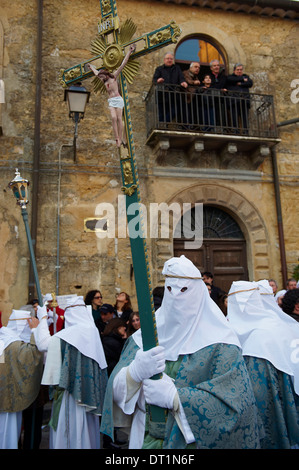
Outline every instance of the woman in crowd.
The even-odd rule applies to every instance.
[[[101,319],[100,310],[100,308],[102,304],[102,295],[100,291],[98,290],[92,290],[88,291],[85,297],[85,304],[87,305],[91,305],[92,307],[92,315],[95,321]]]
[[[116,302],[114,306],[117,316],[127,323],[130,315],[133,311],[131,303],[130,296],[125,292],[121,292],[117,295],[116,300]]]
[[[108,367],[107,371],[109,376],[119,359],[125,341],[127,337],[126,332],[126,325],[124,321],[118,318],[114,318],[107,323],[103,332],[102,337],[102,342],[105,355]]]
[[[130,315],[127,330],[127,338],[140,328],[140,319],[139,312],[132,312]]]

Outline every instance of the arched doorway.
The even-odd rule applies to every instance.
[[[214,276],[214,283],[227,293],[233,281],[242,280],[248,280],[247,258],[246,251],[246,241],[242,232],[237,222],[228,212],[216,206],[203,204],[203,242],[201,248],[186,248],[185,242],[185,238],[174,238],[174,256],[179,256],[183,254],[188,258],[199,268],[201,272],[206,271],[212,272]],[[194,209],[191,209],[191,229],[194,230]]]

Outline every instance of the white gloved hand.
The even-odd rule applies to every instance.
[[[49,309],[49,311],[46,306],[45,304],[43,307],[43,309],[44,307],[48,318],[49,319],[53,319],[54,315],[54,312],[53,311]]]
[[[45,305],[42,307],[38,305],[37,310],[37,317],[40,322],[41,320],[41,319],[48,316],[47,311],[46,305]]]
[[[162,379],[152,380],[154,379],[147,379],[143,381],[143,390],[146,402],[151,405],[155,405],[162,408],[173,409],[175,396],[177,394],[177,390],[174,384],[172,379],[167,375],[163,373]]]
[[[136,382],[140,382],[164,371],[165,367],[165,361],[164,348],[161,346],[157,346],[147,351],[139,350],[136,354],[135,358],[129,367],[129,372],[132,378]]]

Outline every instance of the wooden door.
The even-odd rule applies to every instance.
[[[242,280],[248,280],[247,258],[246,251],[246,242],[242,232],[238,224],[234,218],[226,212],[218,207],[204,205],[203,210],[203,245],[199,248],[190,249],[185,247],[185,240],[181,238],[174,239],[174,256],[184,255],[192,261],[198,268],[201,272],[208,271],[212,273],[214,277],[214,285],[219,287],[227,293],[233,281]]]
[[[183,239],[174,240],[174,256],[179,256],[184,255],[194,263],[202,273],[206,271],[212,272],[214,276],[214,284],[226,292],[228,292],[233,281],[242,280],[248,280],[248,276],[246,252],[246,245],[245,240],[218,240],[208,239],[204,240],[201,248],[197,249],[185,249]]]

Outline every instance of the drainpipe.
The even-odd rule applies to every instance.
[[[35,105],[35,119],[34,142],[33,163],[32,186],[32,204],[31,227],[31,233],[33,248],[36,255],[37,222],[38,203],[39,183],[40,157],[40,131],[41,109],[41,86],[42,64],[42,37],[43,15],[43,0],[37,0],[38,17],[37,18],[38,22],[37,27],[37,41],[36,64],[36,82]],[[33,269],[30,262],[29,277],[29,301],[36,297],[35,290],[35,283]]]
[[[281,265],[282,276],[283,284],[284,289],[287,281],[287,271],[286,258],[284,236],[283,223],[282,219],[281,200],[280,195],[279,180],[276,149],[274,146],[271,153],[272,155],[272,164],[273,170],[274,184],[276,207],[277,218],[278,230],[279,242]]]
[[[281,267],[283,283],[283,287],[285,288],[288,276],[287,275],[287,269],[285,248],[284,235],[281,204],[278,169],[277,160],[276,148],[274,146],[271,153],[272,155],[272,165],[273,169],[274,185],[276,205],[277,219],[278,227],[279,243],[280,249]],[[296,118],[284,121],[277,124],[278,128],[299,122],[299,118]]]
[[[283,121],[277,124],[277,127],[283,127],[287,125],[295,124],[299,122],[299,118],[294,118],[292,119]]]
[[[70,147],[72,148],[74,147],[74,143],[70,143],[72,144],[62,144],[59,149],[59,157],[58,176],[57,199],[57,224],[56,247],[56,267],[55,265],[56,273],[56,289],[55,287],[56,299],[59,294],[59,289],[60,267],[61,269],[60,262],[60,213],[61,179],[62,172],[61,163],[61,157],[62,149],[66,147]]]

